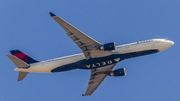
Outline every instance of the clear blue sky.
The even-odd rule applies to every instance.
[[[179,59],[180,55],[179,50],[180,52],[180,1],[178,0],[113,0],[92,0],[90,1],[84,0],[29,0],[31,1],[24,0],[0,0],[0,7],[1,12],[0,21],[0,69],[0,101],[36,101],[40,100],[45,101],[57,101],[55,100],[64,101],[180,101],[180,72],[180,63]],[[107,77],[104,81],[94,93],[92,96],[84,97],[80,96],[85,92],[90,75],[90,70],[75,70],[66,72],[52,73],[29,73],[27,77],[21,82],[17,82],[18,72],[12,71],[16,67],[9,59],[6,55],[10,54],[8,50],[18,49],[35,59],[41,61],[68,55],[79,53],[81,53],[81,51],[71,39],[66,35],[64,30],[50,17],[49,12],[52,12],[61,17],[82,31],[101,43],[115,42],[119,45],[148,39],[159,38],[163,38],[171,40],[175,42],[174,46],[162,52],[156,54],[129,59],[122,61],[114,69],[122,68],[126,68],[127,75],[123,77]]]

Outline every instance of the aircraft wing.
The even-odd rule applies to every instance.
[[[104,67],[95,69],[91,69],[91,75],[89,80],[87,89],[84,95],[82,96],[87,96],[92,94],[98,87],[103,81],[105,79],[109,72],[111,72],[113,68],[114,68],[117,63],[115,64],[109,65]]]
[[[67,32],[66,34],[74,41],[83,52],[86,58],[87,59],[100,57],[107,56],[113,54],[113,52],[107,51],[102,51],[97,49],[97,46],[98,48],[101,44],[84,33],[67,22],[61,18],[50,12],[51,17]]]

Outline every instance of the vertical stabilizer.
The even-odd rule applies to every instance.
[[[29,72],[19,72],[18,79],[17,81],[21,81],[26,77]]]
[[[28,64],[39,62],[35,60],[29,56],[22,52],[18,50],[12,50],[10,51],[12,55],[20,59]]]

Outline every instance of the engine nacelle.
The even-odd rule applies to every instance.
[[[114,77],[121,76],[125,76],[126,75],[126,71],[125,68],[121,68],[121,69],[114,70],[108,75],[111,76],[116,76]]]
[[[117,49],[116,48],[116,43],[114,41],[113,43],[109,43],[105,44],[100,47],[100,50],[109,51]]]

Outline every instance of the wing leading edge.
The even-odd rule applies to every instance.
[[[51,17],[67,32],[66,34],[72,39],[74,43],[76,43],[78,46],[83,52],[87,60],[91,58],[94,58],[106,56],[113,54],[113,52],[109,51],[103,51],[96,49],[102,44],[98,42],[81,31],[73,26],[72,25],[61,18],[57,16],[51,12],[50,13]]]
[[[92,58],[90,54],[90,51],[96,48],[97,46],[101,45],[101,44],[87,35],[85,34],[81,31],[70,24],[61,18],[50,12],[51,17],[67,32],[66,34],[74,41],[83,52],[86,58],[87,59],[88,59]]]
[[[109,72],[111,72],[113,68],[114,68],[117,63],[115,64],[109,65],[101,68],[93,69],[91,71],[91,75],[89,80],[87,89],[85,93],[84,92],[83,96],[87,96],[92,94],[98,87],[103,81],[105,79]]]

